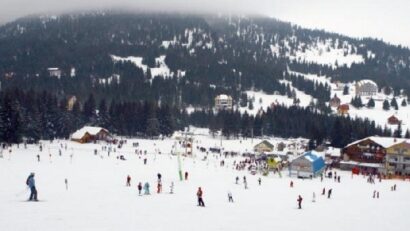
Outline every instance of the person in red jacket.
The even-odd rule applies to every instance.
[[[303,207],[301,206],[303,198],[299,195],[297,200],[298,204],[298,208],[300,209]]]
[[[199,187],[197,192],[198,202],[198,206],[200,206],[205,207],[202,196],[203,196],[203,192],[201,188],[202,187]]]

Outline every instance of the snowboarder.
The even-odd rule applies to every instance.
[[[298,204],[298,208],[301,209],[302,207],[302,202],[303,198],[299,195],[297,200]]]
[[[186,170],[185,175],[185,180],[188,180],[188,172]]]
[[[131,186],[131,179],[130,175],[128,175],[126,181],[126,186],[129,187]]]
[[[328,192],[328,199],[330,199],[332,193],[332,189],[329,189]]]
[[[201,188],[202,187],[199,187],[197,192],[198,202],[198,206],[205,207],[202,196],[203,196],[203,192]]]
[[[37,195],[37,191],[35,185],[35,180],[34,178],[35,174],[33,173],[31,173],[28,177],[26,181],[26,185],[30,188],[31,194],[30,192],[30,196],[28,200],[31,201],[38,201]]]
[[[293,188],[293,181],[290,182],[290,187]]]
[[[144,194],[146,195],[150,195],[150,191],[149,190],[150,186],[148,182],[147,181],[144,185]]]
[[[138,186],[137,186],[139,194],[140,196],[141,194],[142,188],[142,184],[143,183],[139,182]]]
[[[261,178],[259,176],[258,181],[259,187],[261,184]]]
[[[228,192],[228,202],[233,202],[231,203],[235,202],[233,200],[232,194],[229,190]]]
[[[170,194],[173,194],[174,187],[174,183],[172,180],[170,187]]]

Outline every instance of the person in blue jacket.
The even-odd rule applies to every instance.
[[[38,201],[37,195],[37,191],[35,185],[35,180],[34,178],[35,174],[33,173],[31,173],[28,177],[26,181],[27,186],[30,188],[31,193],[29,199],[29,201]]]

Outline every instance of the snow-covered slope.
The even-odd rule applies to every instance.
[[[285,170],[282,178],[273,174],[267,176],[251,175],[246,171],[233,170],[233,162],[243,158],[227,158],[223,167],[219,164],[223,157],[210,153],[205,161],[204,154],[196,151],[196,146],[219,145],[220,139],[212,139],[206,136],[196,136],[195,150],[196,158],[182,157],[182,171],[189,171],[189,180],[179,181],[177,163],[177,157],[168,154],[177,141],[172,139],[158,140],[128,140],[122,148],[108,154],[97,144],[86,144],[82,145],[66,141],[43,142],[44,148],[40,153],[38,147],[29,145],[27,149],[14,147],[10,155],[6,151],[0,161],[0,218],[1,230],[12,230],[16,231],[29,230],[37,231],[72,230],[188,230],[286,230],[290,231],[317,230],[348,230],[399,231],[406,230],[409,225],[406,210],[410,205],[410,201],[406,199],[410,191],[410,184],[404,181],[388,180],[369,185],[364,177],[351,177],[350,173],[337,171],[341,178],[341,184],[329,179],[302,180],[288,177]],[[25,202],[28,196],[25,186],[26,177],[31,172],[36,172],[36,181],[40,202]],[[232,147],[251,147],[251,140],[242,141],[222,140],[223,145],[228,149]],[[136,187],[138,182],[151,184],[151,196],[139,196]],[[196,191],[198,187],[203,187],[205,208],[196,206]],[[163,193],[156,194],[157,173],[162,173]],[[132,142],[138,142],[141,150],[148,150],[148,155],[136,155]],[[333,188],[331,200],[321,195],[322,188]],[[297,209],[297,195],[303,196],[302,210]],[[125,187],[126,175],[131,175],[131,187]],[[228,203],[227,192],[232,192],[235,203]],[[60,144],[67,145],[67,150],[62,149],[62,156],[57,155]],[[247,177],[249,189],[245,190],[242,181],[243,176]],[[175,194],[168,194],[171,182],[175,183]],[[374,189],[380,192],[380,199],[372,199]],[[116,155],[125,155],[126,161],[118,160]],[[397,184],[397,191],[393,192],[389,189],[393,184]],[[240,176],[240,184],[235,184],[235,176]],[[68,190],[65,189],[64,179],[68,179]],[[316,202],[312,202],[312,193],[316,193]],[[148,158],[148,165],[143,165],[143,158]],[[42,161],[37,163],[36,157],[39,153]],[[257,182],[258,177],[262,177],[261,187]],[[290,189],[289,184],[292,179],[294,187]],[[98,149],[98,155],[94,155],[94,149]],[[74,156],[70,162],[70,154]]]

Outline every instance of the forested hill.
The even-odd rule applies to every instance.
[[[76,95],[83,101],[91,90],[98,99],[103,98],[122,100],[136,99],[159,100],[174,105],[178,104],[201,106],[212,106],[214,96],[219,93],[227,93],[238,99],[241,92],[251,89],[264,91],[269,94],[278,91],[281,95],[286,93],[286,86],[278,82],[287,74],[287,70],[325,75],[344,82],[366,78],[374,80],[380,87],[389,86],[410,91],[410,50],[371,39],[359,40],[322,31],[305,29],[272,19],[260,17],[229,17],[159,14],[136,14],[108,12],[104,13],[67,15],[55,17],[34,17],[24,18],[0,27],[0,75],[3,89],[14,85],[23,89],[46,90],[65,95]],[[59,67],[62,71],[62,78],[49,78],[48,67]],[[130,62],[119,62],[118,60],[138,61],[140,65]],[[125,59],[131,56],[135,59]]]
[[[83,125],[97,125],[106,127],[116,134],[134,136],[147,136],[170,135],[177,129],[190,125],[210,128],[212,134],[219,130],[226,136],[251,136],[273,135],[285,137],[307,137],[319,144],[328,139],[335,146],[340,147],[356,139],[371,135],[392,135],[393,131],[370,120],[336,116],[331,114],[327,102],[330,97],[330,87],[327,82],[314,81],[301,77],[298,73],[325,75],[341,82],[349,82],[366,78],[374,80],[380,87],[391,86],[395,94],[410,93],[410,50],[371,39],[359,40],[322,31],[305,29],[272,19],[261,17],[241,17],[164,14],[136,14],[112,12],[102,12],[50,17],[26,17],[0,27],[0,142],[19,142],[24,138],[36,140],[65,137]],[[293,100],[292,106],[278,105],[256,113],[247,113],[246,106],[251,110],[254,100],[245,91],[260,91]],[[219,94],[227,94],[233,96],[234,110],[217,113],[210,109],[214,106],[214,97]],[[299,103],[311,97],[311,103],[302,107]],[[304,99],[296,97],[296,91],[302,91]],[[399,128],[396,136],[402,136]]]

